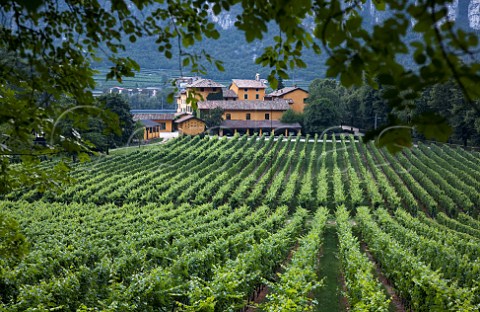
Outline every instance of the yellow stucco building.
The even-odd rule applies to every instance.
[[[188,97],[192,97],[198,100],[207,100],[208,95],[212,93],[223,93],[223,89],[225,86],[214,81],[210,79],[199,79],[194,81],[190,84],[186,85],[185,90],[183,90],[178,94],[177,99],[178,112],[185,112],[190,113],[193,111],[191,105],[187,101]]]
[[[138,121],[142,124],[144,131],[144,140],[149,140],[160,137],[160,133],[165,132],[171,132],[174,130],[173,123],[174,119],[178,117],[178,114],[172,113],[137,113],[133,115],[133,120],[137,122]]]
[[[159,128],[159,132],[172,132],[173,130],[173,120],[179,115],[172,113],[140,113],[136,114],[133,114],[133,120],[136,121],[144,121],[149,120],[158,123]]]
[[[265,83],[260,79],[258,73],[255,80],[233,79],[229,89],[236,93],[238,97],[238,100],[249,100],[264,101],[265,91],[267,87]]]
[[[265,100],[274,100],[283,99],[289,101],[290,109],[296,112],[303,113],[306,105],[306,100],[309,95],[308,91],[301,88],[294,86],[296,87],[286,87],[275,91],[266,95],[265,96]]]
[[[291,131],[298,132],[301,128],[299,124],[284,124],[279,121],[283,113],[290,108],[287,100],[280,99],[271,101],[244,100],[232,101],[202,101],[198,102],[199,117],[201,117],[209,110],[216,108],[220,108],[224,111],[222,117],[223,121],[220,127],[219,134],[240,132],[241,133],[252,134],[255,132],[261,133],[266,132],[285,132],[286,134]]]
[[[298,124],[284,124],[280,122],[283,113],[289,109],[299,112],[303,112],[306,105],[305,101],[308,96],[308,92],[301,88],[296,87],[288,87],[266,94],[267,84],[261,79],[258,73],[254,79],[234,79],[228,88],[209,79],[198,79],[187,85],[177,98],[179,112],[193,113],[191,104],[187,103],[189,97],[193,96],[198,100],[197,104],[199,117],[205,116],[206,112],[217,107],[223,109],[223,122],[220,127],[220,134],[231,131],[244,133],[282,131],[286,133],[293,131],[300,131],[302,127]]]
[[[159,138],[161,130],[160,129],[160,124],[154,121],[150,120],[140,120],[141,125],[142,123],[143,129],[143,140],[147,141],[152,139]]]
[[[206,126],[204,121],[189,114],[190,115],[185,115],[174,121],[178,130],[179,134],[184,135],[197,135],[203,133],[205,130]]]

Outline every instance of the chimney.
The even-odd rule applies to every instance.
[[[258,73],[256,73],[255,77],[256,81],[260,81],[260,74]]]

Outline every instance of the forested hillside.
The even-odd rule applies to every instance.
[[[245,39],[242,33],[235,28],[228,29],[219,29],[221,34],[219,39],[215,40],[205,40],[195,44],[192,50],[204,50],[214,58],[223,61],[224,71],[220,71],[213,65],[205,61],[203,64],[206,67],[209,78],[217,80],[230,80],[234,78],[254,79],[256,73],[260,73],[261,77],[266,78],[270,70],[255,63],[256,57],[260,55],[264,47],[273,44],[273,32],[271,37],[265,39],[263,43],[256,43],[248,44]],[[179,64],[178,53],[174,53],[171,59],[165,58],[157,49],[157,45],[154,39],[150,38],[141,38],[135,43],[129,44],[127,50],[123,55],[131,57],[138,62],[142,70],[147,69],[167,69],[173,74],[177,74],[182,70],[185,76],[192,75],[189,67],[181,68]],[[318,77],[323,77],[325,72],[325,65],[326,55],[319,56],[314,54],[312,50],[304,54],[304,59],[308,66],[307,68],[296,69],[288,74],[293,79],[310,81]],[[109,66],[108,62],[104,61],[93,65],[97,68],[105,68]]]
[[[230,12],[224,12],[217,16],[210,12],[210,18],[215,22],[220,33],[219,39],[196,42],[192,49],[181,51],[185,53],[204,50],[214,58],[223,61],[225,71],[220,71],[206,61],[202,63],[207,69],[208,77],[218,80],[229,80],[233,77],[253,79],[255,73],[260,73],[262,77],[266,77],[271,70],[256,64],[255,60],[262,52],[265,47],[274,45],[273,37],[279,35],[278,28],[273,25],[262,42],[247,43],[244,34],[234,26],[236,14],[240,13],[241,7],[237,6],[232,8]],[[190,75],[190,68],[181,66],[179,59],[179,49],[175,49],[171,59],[165,58],[162,53],[158,53],[158,45],[152,37],[144,37],[133,43],[127,43],[127,50],[122,54],[132,58],[137,61],[142,69],[165,69],[173,75],[177,75],[181,70],[184,75]],[[480,0],[461,0],[454,3],[449,10],[449,18],[455,20],[459,27],[470,30],[480,31]],[[316,78],[325,77],[325,62],[328,56],[324,50],[320,56],[311,51],[306,51],[301,57],[308,66],[304,68],[297,68],[289,73],[291,79],[299,81],[310,81]],[[382,23],[389,15],[388,11],[377,11],[371,0],[366,0],[362,14],[363,22],[367,27]],[[304,20],[304,26],[313,30],[315,24],[313,18]],[[93,65],[98,68],[106,68],[110,66],[106,60]],[[406,58],[403,62],[407,67],[414,67],[412,60]],[[411,31],[407,36],[407,40],[419,39]],[[135,11],[138,16],[142,16],[142,12]]]

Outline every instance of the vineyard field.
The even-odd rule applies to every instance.
[[[480,154],[444,145],[421,144],[394,155],[369,143],[362,143],[352,136],[276,137],[236,135],[232,137],[179,137],[148,148],[131,148],[121,153],[98,157],[88,162],[72,164],[71,181],[61,192],[51,190],[41,193],[33,189],[16,190],[0,199],[0,235],[7,222],[14,222],[28,243],[26,254],[18,259],[0,258],[0,311],[325,311],[333,305],[340,311],[479,311],[480,304]],[[339,271],[335,279],[323,277],[323,260],[338,258]],[[317,296],[322,288],[338,293],[339,302],[325,302],[328,298]],[[335,246],[325,246],[325,231],[335,232]],[[4,242],[0,241],[0,255],[5,254]]]

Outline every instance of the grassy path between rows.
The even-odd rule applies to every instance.
[[[319,278],[324,278],[323,286],[319,288],[315,291],[314,295],[318,303],[316,311],[319,312],[330,312],[345,311],[345,305],[342,294],[341,271],[340,263],[337,257],[338,251],[338,240],[335,227],[336,226],[331,224],[326,226],[324,236],[322,254],[320,258]]]

